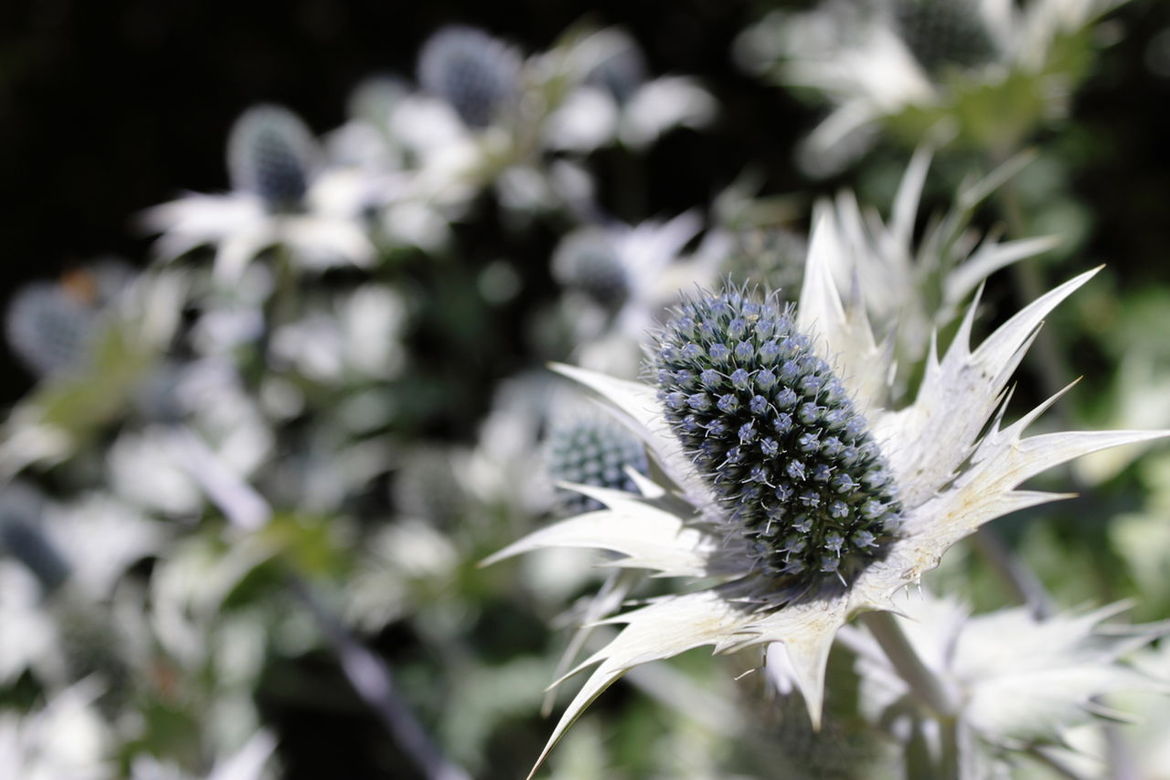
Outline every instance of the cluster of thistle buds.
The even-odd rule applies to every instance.
[[[791,311],[772,298],[757,303],[741,290],[685,300],[662,331],[654,361],[659,393],[670,426],[724,508],[731,524],[747,539],[759,572],[785,587],[809,587],[833,580],[848,584],[869,564],[882,557],[884,545],[893,538],[901,509],[890,472],[866,424],[828,364],[814,353],[812,341],[797,330]]]

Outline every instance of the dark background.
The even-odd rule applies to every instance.
[[[52,275],[108,252],[142,263],[148,244],[133,228],[133,215],[184,190],[213,191],[226,187],[222,148],[234,117],[258,100],[286,103],[321,133],[342,123],[347,92],[363,77],[380,72],[411,74],[420,43],[444,22],[477,24],[532,51],[549,46],[568,25],[582,20],[626,26],[645,49],[653,72],[699,74],[719,98],[724,109],[719,125],[706,134],[675,134],[651,152],[648,213],[673,213],[706,201],[750,163],[767,174],[766,189],[776,193],[810,188],[791,165],[792,145],[816,120],[816,111],[736,70],[729,53],[735,35],[771,7],[765,3],[688,0],[673,3],[615,0],[588,5],[562,0],[501,0],[488,4],[460,2],[405,3],[365,1],[115,0],[97,3],[80,0],[8,1],[0,7],[0,237],[4,299],[24,280]],[[1095,140],[1075,176],[1075,189],[1098,218],[1090,249],[1123,276],[1162,273],[1170,232],[1165,206],[1170,176],[1169,80],[1151,73],[1145,62],[1150,40],[1170,23],[1170,3],[1142,0],[1130,3],[1112,18],[1126,37],[1105,51],[1091,80],[1078,95],[1074,116]],[[0,399],[13,400],[29,381],[6,354],[0,356]],[[811,185],[823,193],[839,185],[832,181]]]

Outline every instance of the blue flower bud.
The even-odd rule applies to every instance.
[[[866,566],[883,556],[895,534],[901,508],[893,481],[879,448],[829,365],[814,353],[812,341],[798,332],[791,313],[770,300],[760,303],[747,300],[741,292],[687,299],[663,330],[655,364],[668,423],[726,510],[727,521],[743,535],[754,555],[754,572],[776,580],[779,587],[850,583]]]

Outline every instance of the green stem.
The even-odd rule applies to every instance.
[[[860,619],[878,643],[896,671],[908,685],[913,695],[940,719],[953,720],[957,714],[960,702],[959,692],[926,667],[898,624],[893,614],[885,611],[863,613]]]

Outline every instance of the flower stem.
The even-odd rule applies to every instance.
[[[907,684],[915,697],[926,706],[941,720],[954,720],[959,708],[959,695],[957,690],[947,684],[937,675],[927,668],[905,635],[892,613],[878,611],[864,613],[860,618],[887,656],[894,668]]]
[[[386,663],[354,638],[345,627],[325,606],[312,591],[306,582],[294,574],[290,574],[289,583],[291,590],[313,615],[336,654],[344,673],[356,692],[376,714],[397,743],[429,780],[469,780],[470,776],[461,768],[449,761],[437,748],[409,708],[396,692],[391,671]]]
[[[974,545],[1009,589],[1017,602],[1028,606],[1035,618],[1042,619],[1051,615],[1053,611],[1050,596],[1037,576],[1025,566],[997,533],[990,526],[984,525],[972,536]]]

